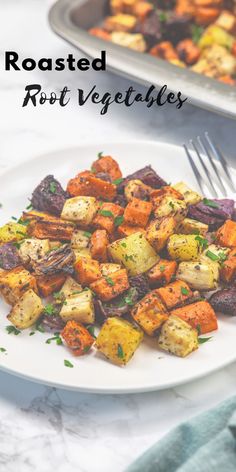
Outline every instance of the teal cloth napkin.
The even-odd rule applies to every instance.
[[[223,472],[236,472],[236,395],[220,404],[215,408],[207,411],[181,424],[154,445],[132,464],[128,468],[125,472]]]

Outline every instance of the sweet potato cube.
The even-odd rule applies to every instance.
[[[174,217],[170,216],[171,217],[166,217],[160,220],[155,220],[151,222],[147,228],[147,232],[146,235],[147,239],[157,252],[161,251],[165,246],[170,236],[174,233],[176,225],[176,222]]]
[[[235,247],[236,245],[236,222],[235,222],[231,220],[227,220],[224,224],[224,225],[219,228],[216,234],[216,240],[219,245],[229,247]]]
[[[158,344],[160,348],[173,354],[180,357],[185,357],[192,352],[198,348],[198,335],[197,330],[193,329],[190,325],[178,317],[173,315],[170,315],[167,321],[162,325],[161,332],[160,336],[158,340]]]
[[[231,250],[226,260],[222,265],[220,269],[220,277],[224,282],[228,283],[234,280],[236,276],[236,248]]]
[[[2,274],[0,274],[0,291],[3,297],[7,303],[12,305],[16,303],[18,299],[22,296],[23,293],[32,288],[37,294],[37,286],[35,277],[28,271],[23,267],[19,266],[9,271],[6,271]]]
[[[122,366],[127,364],[140,344],[143,338],[143,334],[140,329],[134,326],[126,320],[116,317],[112,317],[107,319],[103,325],[98,335],[96,342],[96,346],[99,352],[100,352],[107,358],[115,364]]]
[[[106,230],[109,235],[111,235],[114,231],[116,227],[116,226],[117,219],[116,218],[123,215],[124,209],[120,206],[113,203],[108,202],[104,202],[100,207],[97,214],[94,219],[93,221],[93,225],[97,228]]]
[[[123,292],[129,288],[129,282],[126,269],[122,269],[112,273],[108,276],[103,277],[92,283],[90,285],[91,290],[97,294],[99,298],[103,301],[108,301],[116,297]]]
[[[172,278],[175,274],[177,269],[177,265],[176,261],[171,261],[163,259],[160,259],[158,263],[151,269],[149,270],[147,274],[149,283],[153,288],[162,286],[167,284],[170,283]]]
[[[109,243],[109,239],[106,231],[104,230],[96,230],[93,234],[90,241],[91,247],[90,246],[91,252],[91,257],[101,262],[106,262],[107,260],[107,247]]]
[[[122,237],[125,237],[138,232],[141,233],[145,234],[145,229],[138,226],[131,226],[127,224],[123,223],[119,226],[118,225],[117,231],[118,235]]]
[[[147,334],[150,336],[154,336],[160,327],[168,318],[168,313],[164,305],[161,300],[155,291],[146,295],[140,302],[136,304],[134,308],[132,309],[131,314],[133,318],[145,332]]]
[[[188,284],[182,281],[178,280],[174,282],[166,286],[167,287],[162,287],[156,290],[156,294],[157,293],[168,310],[170,310],[174,308],[179,305],[183,304],[186,300],[190,299],[193,295],[192,291],[189,287]]]
[[[62,338],[66,343],[69,348],[73,350],[73,354],[76,356],[80,356],[86,354],[90,349],[94,343],[95,339],[84,326],[77,322],[73,320],[68,321],[61,333]]]
[[[117,190],[115,185],[111,183],[98,178],[91,172],[87,171],[79,173],[76,177],[71,179],[68,183],[67,188],[68,193],[72,196],[92,196],[98,198],[102,198],[106,200],[113,200],[115,197],[117,192],[115,191]]]
[[[133,198],[128,204],[125,209],[124,214],[124,222],[130,225],[137,226],[146,227],[147,224],[152,211],[152,204],[149,202],[137,199],[138,198]]]
[[[76,279],[82,286],[86,286],[89,285],[101,277],[101,273],[98,261],[93,259],[87,258],[83,258],[81,257],[75,264],[75,269]]]
[[[96,173],[100,173],[100,172],[108,174],[111,177],[112,181],[122,178],[122,174],[118,163],[110,156],[101,156],[100,158],[95,161],[92,165],[92,170],[96,172]]]
[[[195,303],[187,305],[183,307],[173,310],[170,314],[177,316],[188,323],[194,328],[198,330],[199,334],[204,334],[212,331],[217,330],[218,327],[216,315],[213,309],[209,303],[205,301],[200,301]]]
[[[61,273],[57,273],[59,274],[49,275],[44,275],[37,277],[37,285],[39,292],[42,296],[43,297],[47,297],[60,290],[66,279],[66,278],[65,274]]]

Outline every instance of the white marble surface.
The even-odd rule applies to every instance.
[[[217,373],[199,381],[167,391],[136,395],[106,396],[79,394],[53,389],[28,382],[0,372],[0,472],[51,472],[54,468],[59,472],[121,472],[139,454],[179,422],[214,405],[236,391],[236,363]],[[15,50],[24,56],[39,58],[43,56],[61,57],[74,50],[52,33],[47,25],[47,12],[53,0],[0,0],[0,170],[36,154],[81,143],[108,139],[123,140],[130,138],[164,140],[181,143],[207,129],[218,139],[231,162],[235,162],[235,122],[188,106],[179,111],[168,108],[153,111],[117,108],[104,117],[100,117],[98,110],[92,105],[80,109],[73,103],[66,109],[48,106],[40,109],[20,108],[26,83],[40,83],[48,90],[58,90],[65,85],[85,88],[96,82],[101,90],[125,90],[128,82],[108,73],[99,74],[70,72],[60,73],[18,72],[8,73],[3,71],[2,58],[4,50]]]

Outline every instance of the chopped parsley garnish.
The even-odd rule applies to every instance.
[[[83,234],[85,237],[90,238],[92,235],[92,233],[87,231],[84,231]]]
[[[62,292],[55,292],[53,295],[53,296],[56,300],[60,300],[63,299],[64,295],[64,293]]]
[[[124,241],[122,244],[121,242],[121,246],[125,248],[127,247],[127,245]]]
[[[198,344],[203,344],[207,342],[213,338],[211,337],[198,337]]]
[[[195,25],[193,25],[192,30],[192,39],[195,44],[197,44],[199,41],[202,35],[204,30],[201,26]]]
[[[55,309],[54,305],[53,305],[49,303],[50,304],[45,305],[44,309],[44,313],[48,314],[49,315],[53,315],[55,313]]]
[[[103,157],[103,151],[99,152],[97,155],[98,159],[101,159],[99,158]]]
[[[12,244],[18,249],[20,249],[20,247],[22,243],[23,242],[13,242]]]
[[[31,336],[35,334],[35,331],[31,331],[29,334],[29,336]]]
[[[56,191],[56,183],[54,182],[50,182],[49,188],[50,192],[54,194]]]
[[[64,360],[64,366],[71,368],[73,368],[74,367],[72,363],[68,360]]]
[[[203,199],[203,203],[206,207],[207,206],[214,208],[219,208],[219,205],[215,202],[212,200],[210,200],[206,198]]]
[[[20,235],[25,237],[25,233],[24,233],[20,231],[16,231],[16,233]]]
[[[159,12],[158,16],[160,21],[162,22],[166,22],[168,17],[166,13],[163,11],[164,12]]]
[[[206,253],[206,256],[212,260],[213,261],[219,261],[219,259],[218,255],[214,254],[212,251],[208,250]]]
[[[159,266],[160,272],[164,272],[166,267],[165,265],[161,265],[160,268]]]
[[[56,341],[57,346],[58,345],[62,345],[63,343],[61,338],[57,333],[56,335],[46,340],[46,344],[51,344],[52,341]]]
[[[123,178],[120,178],[116,179],[112,182],[114,185],[118,185],[122,183],[124,179]]]
[[[96,338],[95,333],[95,326],[93,325],[89,325],[88,327],[87,325],[87,330],[88,330],[92,337]]]
[[[219,252],[218,256],[220,264],[222,264],[226,261],[228,256],[227,255],[226,253],[222,251],[223,252]]]
[[[117,354],[118,358],[124,359],[122,358],[124,358],[124,354],[123,349],[121,345],[122,344],[118,344],[117,350]]]
[[[0,202],[0,208],[4,207],[3,206],[2,202],[1,204]]]
[[[116,285],[115,284],[111,277],[105,277],[105,279],[108,284],[108,285],[112,286]]]
[[[46,332],[45,331],[42,325],[41,326],[41,322],[38,320],[35,325],[35,329],[40,332],[42,333]]]
[[[196,327],[197,333],[198,331],[198,336],[202,335],[201,334],[201,328],[200,324],[197,324]]]
[[[0,347],[0,352],[4,353],[5,351],[6,353],[6,349],[2,347]]]
[[[91,347],[92,346],[85,346],[83,350],[83,353],[85,353],[89,351]]]
[[[18,220],[19,219],[14,216],[11,216],[11,219],[15,221],[16,221]]]
[[[100,209],[99,214],[106,217],[114,217],[113,213],[111,211],[107,210],[101,210]]]
[[[184,295],[188,295],[189,294],[189,290],[184,287],[181,287],[181,293]]]
[[[22,332],[16,328],[16,327],[12,325],[8,325],[7,327],[6,325],[6,330],[8,333],[9,334],[19,335]]]
[[[114,223],[114,224],[116,227],[122,224],[124,220],[124,217],[122,216],[117,216],[116,218],[115,216]]]
[[[31,220],[29,219],[25,219],[24,221],[21,217],[18,221],[18,223],[24,226],[28,226],[29,225]]]
[[[174,211],[175,207],[174,204],[171,200],[169,203],[169,205]]]
[[[208,246],[208,240],[199,235],[195,237],[195,240],[198,241],[203,250],[207,248]]]
[[[33,207],[31,203],[26,207],[26,210],[30,210],[34,208]]]

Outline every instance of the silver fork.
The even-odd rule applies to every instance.
[[[209,136],[209,135],[206,131],[202,139],[199,135],[196,141],[190,139],[190,143],[195,153],[195,158],[188,147],[184,143],[183,145],[190,164],[203,195],[205,193],[204,184],[211,196],[220,197],[217,187],[224,197],[229,196],[229,192],[227,186],[235,195],[236,191],[236,186],[233,181],[228,165],[222,153],[218,147]],[[196,158],[199,159],[202,169],[200,170],[196,162]],[[210,165],[207,165],[207,160]],[[218,162],[218,165],[215,163]]]

